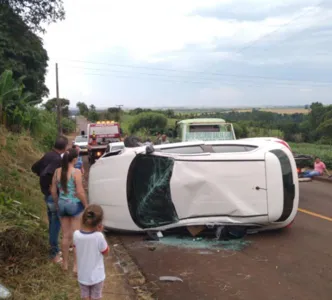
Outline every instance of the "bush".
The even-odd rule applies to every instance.
[[[72,119],[66,118],[62,118],[61,122],[62,126],[63,133],[66,134],[71,133],[76,131],[76,122]]]
[[[129,131],[132,133],[142,130],[146,131],[147,130],[154,130],[157,128],[163,130],[166,128],[168,120],[164,115],[160,113],[147,112],[145,113],[141,113],[139,114],[134,118],[129,126]]]
[[[246,138],[248,135],[248,130],[246,126],[246,125],[239,123],[233,123],[233,125],[235,133],[236,138]]]
[[[36,119],[35,123],[31,129],[31,134],[36,140],[44,151],[51,149],[53,146],[58,133],[57,128],[56,116],[55,113],[44,110],[37,109],[38,113],[38,119]]]
[[[78,293],[77,284],[74,277],[63,276],[63,272],[60,267],[48,262],[48,238],[47,231],[45,203],[40,190],[38,177],[31,172],[31,165],[44,154],[39,151],[40,143],[26,133],[16,134],[12,133],[0,126],[0,137],[5,137],[6,145],[0,143],[0,270],[0,282],[13,292],[12,299],[21,300],[74,299]],[[44,140],[51,137],[46,135],[48,129],[52,124],[56,134],[56,128],[53,123],[52,114],[41,112],[41,117],[45,119],[43,123],[45,127],[41,132],[39,127],[36,127],[35,135],[39,132],[42,136],[38,140]]]

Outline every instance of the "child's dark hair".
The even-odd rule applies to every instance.
[[[83,225],[89,228],[94,228],[98,226],[98,225],[102,223],[104,214],[103,210],[101,207],[101,206],[94,204],[90,204],[85,210],[82,217],[82,221]]]
[[[64,153],[62,160],[61,178],[60,179],[61,186],[65,193],[69,192],[68,191],[67,186],[68,178],[67,178],[69,163],[71,163],[74,159],[78,157],[78,154],[76,149],[71,149]]]

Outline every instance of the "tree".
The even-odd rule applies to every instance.
[[[88,113],[89,113],[89,109],[87,105],[83,102],[78,102],[76,105],[76,106],[79,110],[79,114],[83,116],[87,117]]]
[[[294,141],[294,138],[296,134],[299,134],[300,130],[299,124],[298,123],[290,122],[284,122],[286,123],[282,123],[279,128],[284,134],[284,139],[290,141]]]
[[[63,117],[68,117],[69,115],[69,108],[70,102],[68,99],[60,98],[61,109],[61,113]],[[42,106],[48,111],[51,112],[56,112],[57,110],[57,98],[53,98],[49,100]]]
[[[63,133],[66,134],[73,132],[76,130],[76,125],[75,121],[69,118],[62,118],[61,120]]]
[[[233,126],[235,133],[236,138],[244,138],[248,137],[248,131],[247,127],[243,124],[238,123],[234,123]]]
[[[113,120],[117,122],[120,122],[121,118],[122,111],[121,108],[115,107],[110,107],[109,109],[108,107],[107,114],[107,118],[111,120]]]
[[[165,115],[160,113],[146,112],[147,113],[142,113],[136,116],[133,120],[129,127],[130,132],[132,133],[136,132],[140,130],[155,130],[157,127],[159,131],[163,131],[166,127],[168,121]]]
[[[13,80],[13,73],[11,70],[7,70],[1,74],[0,79],[0,124],[4,124],[11,129],[13,129],[12,125],[17,125],[19,131],[21,127],[28,124],[29,129],[34,119],[35,111],[31,109],[33,105],[38,103],[38,101],[32,101],[31,99],[33,95],[30,93],[24,93],[24,85],[22,82],[23,78],[17,81]]]
[[[0,73],[4,72],[7,68],[13,71],[13,79],[17,80],[24,75],[25,77],[23,81],[25,87],[23,91],[28,91],[35,94],[34,99],[42,101],[42,98],[48,95],[48,90],[45,84],[45,77],[48,58],[47,53],[43,46],[42,40],[35,34],[28,27],[16,13],[9,7],[0,4]],[[20,2],[25,2],[25,0],[21,0]]]
[[[88,116],[88,120],[92,122],[95,122],[99,120],[99,115],[96,110],[96,107],[94,105],[90,105],[89,110]]]
[[[168,109],[165,111],[165,115],[169,118],[174,118],[175,117],[175,113],[174,110],[170,109]]]
[[[16,14],[21,17],[24,23],[26,23],[29,28],[34,31],[45,32],[42,26],[43,22],[49,24],[57,21],[58,20],[63,20],[65,16],[65,13],[62,0],[6,0],[2,0],[0,8],[2,10],[9,8]]]
[[[324,108],[323,104],[318,102],[317,102],[310,104],[310,108],[311,110],[308,116],[312,129],[314,130],[318,127],[322,120],[325,112],[326,112],[326,108]]]

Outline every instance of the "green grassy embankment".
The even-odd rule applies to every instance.
[[[323,162],[325,163],[328,169],[332,169],[332,146],[330,145],[315,144],[303,143],[289,143],[292,149],[292,151],[296,153],[309,155],[316,156],[320,157]]]
[[[11,134],[0,128],[0,256],[0,282],[10,289],[15,300],[55,300],[78,299],[79,292],[75,278],[69,275],[64,275],[59,265],[55,265],[48,260],[48,241],[46,208],[39,187],[38,178],[31,171],[31,165],[42,156],[39,145],[29,136]]]

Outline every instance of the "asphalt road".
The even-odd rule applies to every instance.
[[[121,236],[127,249],[149,280],[157,283],[159,289],[156,293],[157,298],[161,300],[194,299],[201,300],[224,299],[265,300],[312,299],[330,300],[332,296],[332,202],[332,185],[315,181],[300,184],[300,209],[292,227],[283,232],[278,232],[250,235],[244,240],[252,242],[242,250],[226,251],[188,249],[181,247],[164,246],[155,241],[156,249],[152,252],[142,236]],[[184,282],[159,282],[159,276],[179,276]]]
[[[220,299],[263,300],[313,299],[331,300],[332,290],[332,184],[314,181],[300,184],[300,209],[291,228],[283,231],[256,234],[247,236],[242,243],[251,243],[238,250],[237,243],[233,248],[226,250],[217,250],[212,247],[203,250],[184,247],[181,243],[176,247],[163,244],[159,242],[146,242],[143,235],[119,235],[129,253],[150,282],[155,283],[158,288],[155,293],[156,299],[163,300],[191,299],[208,300]],[[176,276],[181,278],[184,282],[159,282],[159,276]]]

